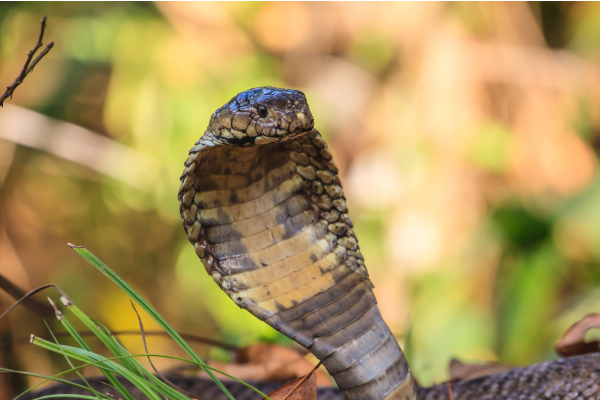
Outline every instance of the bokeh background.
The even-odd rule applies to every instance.
[[[0,3],[0,83],[6,86],[14,80],[38,34],[40,17],[48,15],[47,39],[57,44],[0,112],[0,273],[27,290],[51,282],[60,285],[81,308],[113,329],[137,329],[137,321],[126,296],[67,247],[67,241],[88,247],[152,302],[176,329],[244,346],[259,341],[289,343],[276,332],[236,307],[207,276],[181,228],[176,192],[187,151],[203,132],[211,113],[241,90],[266,85],[300,89],[306,93],[318,128],[330,144],[340,170],[353,221],[384,317],[405,348],[416,377],[425,385],[447,379],[449,359],[495,361],[521,366],[557,357],[551,348],[569,326],[588,312],[600,311],[600,178],[598,160],[600,145],[600,3],[4,3]],[[65,369],[64,360],[27,345],[2,347],[1,366],[49,374]],[[0,337],[5,342],[47,332],[41,316],[21,307],[0,322]],[[2,398],[27,385],[27,379],[3,375],[0,384]],[[178,354],[178,350],[166,339],[149,338],[150,352]],[[144,351],[138,337],[122,337],[133,353]],[[213,348],[197,347],[203,357],[218,357]],[[13,301],[2,294],[3,310]],[[146,330],[157,328],[146,317]],[[160,367],[171,366],[165,360],[155,360]]]

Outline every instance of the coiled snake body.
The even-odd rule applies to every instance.
[[[186,232],[206,270],[235,303],[305,347],[321,360],[342,391],[329,390],[320,392],[320,399],[372,400],[395,399],[445,400],[450,396],[446,385],[417,389],[403,353],[380,315],[349,215],[337,169],[326,143],[315,129],[312,116],[303,92],[265,87],[252,89],[239,94],[213,114],[206,132],[191,150],[182,175],[179,192],[180,210]],[[454,400],[522,400],[531,399],[574,400],[596,400],[600,382],[600,355],[596,353],[542,364],[454,384],[452,392]],[[211,381],[199,378],[169,377],[174,382],[203,400],[226,398]],[[256,398],[256,394],[245,387],[237,387],[236,397],[243,400]],[[228,384],[233,391],[235,383]]]

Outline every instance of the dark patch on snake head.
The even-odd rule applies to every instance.
[[[227,140],[229,144],[242,147],[247,145],[251,145],[255,143],[256,137],[244,136],[240,138],[234,138],[236,137]]]
[[[313,263],[318,261],[318,257],[313,253],[311,253],[310,258]],[[324,272],[322,271],[321,271],[322,273]]]
[[[235,203],[237,203],[239,200],[239,196],[237,192],[238,191],[232,191],[232,192],[229,198],[230,202]]]

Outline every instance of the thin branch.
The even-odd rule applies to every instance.
[[[26,76],[31,72],[32,72],[35,66],[37,66],[38,62],[52,49],[54,45],[54,41],[50,41],[46,46],[40,53],[33,61],[29,66],[26,71],[25,76]]]
[[[20,73],[14,81],[0,97],[0,107],[3,107],[4,101],[8,98],[12,99],[12,95],[17,87],[22,84],[25,78],[34,68],[43,57],[51,50],[54,45],[53,41],[49,42],[36,58],[32,62],[32,59],[35,54],[43,45],[43,37],[46,25],[47,16],[44,16],[41,22],[40,34],[37,42],[34,48],[29,51],[24,65]]]

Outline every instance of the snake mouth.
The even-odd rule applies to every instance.
[[[256,141],[257,137],[251,137],[246,135],[240,138],[232,137],[234,138],[227,139],[225,140],[227,144],[234,146],[245,147],[247,146],[254,145]]]
[[[298,113],[299,115],[290,123],[286,124],[289,128],[284,130],[279,123],[269,131],[275,134],[263,134],[253,135],[246,130],[234,131],[236,130],[221,130],[218,142],[231,146],[246,147],[256,145],[283,142],[297,138],[306,134],[314,130],[314,121],[309,113],[308,117],[303,113]]]
[[[288,141],[305,135],[309,133],[314,131],[312,124],[306,128],[298,129],[294,132],[289,133],[283,136],[269,136],[261,135],[253,137],[246,135],[239,138],[234,137],[222,140],[223,143],[230,146],[243,147],[248,147],[254,145],[259,145],[275,143]]]

